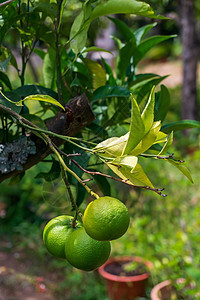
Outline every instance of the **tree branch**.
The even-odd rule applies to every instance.
[[[102,173],[97,171],[89,171],[85,169],[76,162],[75,160],[71,159],[69,160],[72,162],[80,169],[85,173],[93,175],[99,175],[104,177],[109,178],[115,181],[119,182],[124,183],[132,188],[140,188],[150,190],[155,192],[161,196],[165,197],[168,195],[160,193],[164,190],[164,188],[160,189],[154,188],[152,188],[148,186],[137,186],[127,182],[130,179],[122,179],[111,176],[107,174]]]
[[[71,99],[68,103],[66,107],[66,112],[60,111],[59,110],[58,114],[51,119],[46,122],[47,129],[52,132],[62,135],[74,136],[81,130],[86,126],[90,124],[94,119],[94,115],[92,111],[87,98],[85,94],[80,95],[82,96],[77,96]],[[4,174],[0,173],[0,182],[1,182],[8,178],[12,177],[25,171],[41,161],[46,157],[52,152],[48,145],[40,138],[32,133],[30,138],[34,141],[36,148],[36,155],[29,155],[27,161],[23,166],[23,170],[15,170],[9,173]],[[18,118],[18,120],[23,119],[20,115],[13,111],[11,109],[0,104],[0,109],[8,114]],[[53,137],[51,142],[58,147],[62,145],[65,141],[57,137]],[[32,126],[32,123],[25,119],[27,125]]]
[[[0,3],[0,7],[1,7],[10,3],[14,1],[15,0],[9,0],[7,1],[6,1],[2,3]]]

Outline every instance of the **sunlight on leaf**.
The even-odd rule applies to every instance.
[[[184,164],[184,163],[179,162],[172,159],[166,159],[166,161],[170,162],[170,163],[180,170],[190,181],[192,184],[193,182],[193,180],[189,171],[185,165]]]
[[[106,140],[97,145],[94,150],[95,150],[101,154],[101,156],[106,157],[118,157],[122,155],[123,150],[128,138],[129,133],[128,133],[119,138],[117,137],[113,137]]]
[[[146,174],[144,172],[140,164],[137,164],[135,168],[134,169],[131,167],[126,165],[125,167],[124,165],[119,167],[118,167],[114,165],[111,163],[107,163],[108,167],[117,175],[122,179],[127,181],[127,183],[139,186],[148,186],[153,187],[153,186]]]
[[[173,133],[172,131],[168,138],[162,149],[159,153],[158,155],[162,155],[166,153],[171,145],[172,145],[173,139]]]
[[[132,172],[135,167],[138,161],[138,158],[135,156],[128,155],[128,156],[117,157],[117,158],[112,161],[112,163],[118,165],[123,166],[127,166],[132,168],[132,170],[131,170]]]
[[[143,138],[140,142],[130,153],[131,155],[135,155],[136,156],[142,153],[143,153],[149,149],[154,143],[155,142],[158,135],[159,131],[161,127],[161,122],[154,122],[154,123],[151,129]]]
[[[154,86],[151,91],[150,96],[146,105],[142,113],[142,118],[145,128],[145,135],[150,130],[153,124],[154,120],[154,115],[155,97],[155,86]]]
[[[98,47],[94,46],[90,46],[92,47],[89,47],[83,50],[82,53],[83,54],[84,53],[96,51],[101,52],[105,52],[110,54],[113,55],[112,52],[109,51],[103,48]]]
[[[22,101],[32,100],[33,102],[33,100],[36,101],[41,101],[56,105],[57,106],[58,106],[64,110],[65,112],[65,108],[56,100],[50,96],[46,95],[41,95],[37,94],[39,95],[32,95],[25,97]]]
[[[141,115],[139,107],[135,99],[131,96],[132,106],[131,117],[130,132],[129,137],[123,152],[123,155],[127,154],[136,147],[143,137],[145,133],[145,128]]]
[[[100,87],[105,85],[106,83],[106,73],[102,66],[98,63],[87,58],[83,59],[83,60],[89,71],[91,73],[93,85],[93,88],[96,89]]]

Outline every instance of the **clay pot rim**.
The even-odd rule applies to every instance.
[[[162,282],[157,284],[158,285],[154,286],[151,292],[151,299],[154,300],[160,300],[162,299],[158,296],[158,292],[163,288],[170,285],[173,282],[170,280],[166,280]],[[185,278],[180,278],[175,281],[178,283],[183,283],[185,282]]]
[[[116,256],[118,257],[110,258],[108,259],[105,264],[98,268],[98,273],[99,271],[100,275],[106,279],[119,282],[129,282],[145,280],[145,279],[149,278],[150,275],[149,272],[146,272],[140,275],[130,276],[122,276],[114,275],[110,273],[106,272],[104,268],[109,264],[111,264],[114,262],[118,262],[122,261],[122,262],[131,260],[135,261],[139,263],[143,263],[150,269],[154,268],[153,267],[153,264],[149,261],[143,259],[143,258],[136,256]]]

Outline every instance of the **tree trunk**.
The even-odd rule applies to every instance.
[[[183,64],[183,76],[182,99],[182,106],[181,110],[182,115],[182,119],[191,119],[198,120],[198,112],[197,89],[197,77],[198,55],[198,47],[196,31],[195,11],[194,4],[194,0],[179,0],[180,23],[181,33],[182,46],[183,50],[182,54]]]

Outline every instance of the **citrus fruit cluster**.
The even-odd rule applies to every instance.
[[[56,257],[66,259],[73,266],[79,269],[89,271],[96,269],[106,262],[110,254],[111,248],[110,241],[121,237],[128,229],[130,219],[128,211],[125,205],[117,199],[106,196],[105,197],[101,197],[91,202],[86,209],[83,216],[83,224],[78,221],[74,222],[74,218],[72,216],[62,215],[54,218],[48,222],[43,231],[43,240],[49,252]]]

